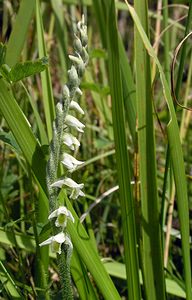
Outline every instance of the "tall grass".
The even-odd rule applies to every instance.
[[[183,1],[185,6],[175,2],[171,7],[169,0],[156,2],[135,0],[133,5],[122,1],[61,0],[51,1],[12,1],[4,0],[1,30],[0,61],[0,110],[1,114],[0,137],[1,160],[0,177],[0,223],[0,280],[1,284],[0,295],[3,299],[102,299],[110,300],[123,299],[192,299],[191,282],[190,231],[191,196],[190,113],[177,108],[173,101],[171,93],[170,66],[175,48],[191,29],[191,2]],[[48,247],[40,248],[40,244],[52,235],[51,225],[47,218],[50,210],[46,182],[46,166],[49,159],[49,147],[53,134],[52,130],[55,117],[55,108],[62,96],[62,88],[67,81],[67,69],[71,68],[68,54],[72,53],[74,27],[84,12],[88,28],[88,48],[90,60],[81,85],[83,94],[79,101],[85,113],[82,121],[86,126],[85,134],[77,136],[81,141],[81,147],[73,153],[84,162],[71,175],[75,181],[84,183],[85,196],[71,202],[64,187],[59,193],[57,201],[71,211],[75,221],[67,223],[67,229],[73,244],[73,252],[70,265],[72,291],[62,294],[62,271],[66,260],[59,264],[55,254]],[[190,106],[191,48],[187,39],[179,54],[174,72],[175,93],[181,104]],[[58,166],[58,177],[62,176],[63,168]],[[186,20],[181,22],[174,20],[179,19],[186,14]],[[185,68],[187,69],[186,80],[182,75]],[[175,203],[174,209],[168,208]],[[156,7],[163,7],[159,12]],[[46,56],[50,59],[47,65]]]

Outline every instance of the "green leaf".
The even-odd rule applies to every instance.
[[[34,75],[41,72],[45,70],[48,65],[48,59],[47,57],[43,57],[43,58],[33,61],[27,61],[23,63],[18,63],[12,67],[9,73],[9,77],[10,81],[15,82],[23,79],[32,75]]]
[[[114,261],[110,261],[112,262],[104,262],[104,266],[110,275],[120,279],[126,280],[126,274],[125,265],[121,263]],[[184,291],[179,285],[176,281],[172,280],[173,279],[166,278],[166,289],[168,293],[175,296],[180,297],[185,299],[186,296]],[[140,273],[140,281],[142,284],[142,279],[141,272]]]
[[[121,76],[122,76],[120,61],[120,53],[119,40],[116,21],[116,16],[114,0],[110,0],[105,4],[106,14],[106,23],[105,27],[107,39],[108,59],[109,75],[112,103],[112,112],[114,136],[117,163],[116,166],[117,170],[119,187],[121,210],[123,235],[124,245],[125,251],[124,251],[127,276],[128,298],[137,300],[141,300],[141,295],[139,277],[139,268],[136,235],[136,229],[134,215],[134,209],[133,194],[131,184],[131,166],[127,150],[126,131],[124,105],[123,92]]]

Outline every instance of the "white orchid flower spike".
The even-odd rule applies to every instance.
[[[72,199],[76,199],[80,196],[85,196],[85,195],[82,191],[81,189],[85,186],[84,185],[83,183],[81,184],[76,183],[75,181],[70,178],[63,178],[65,179],[61,179],[57,181],[52,184],[51,183],[51,187],[57,187],[61,188],[64,185],[72,189],[72,191],[70,197]]]
[[[56,218],[55,225],[56,227],[60,227],[65,228],[67,224],[67,219],[70,219],[74,224],[74,219],[70,211],[64,206],[60,206],[59,208],[55,210],[50,214],[48,218],[49,220],[53,218]]]
[[[62,232],[58,234],[49,238],[43,242],[39,244],[40,247],[48,245],[51,245],[51,248],[52,252],[56,253],[61,254],[61,245],[65,242],[66,238],[66,235]]]

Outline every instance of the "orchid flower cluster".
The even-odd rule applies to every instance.
[[[73,114],[73,112],[82,115],[85,113],[77,102],[82,94],[82,92],[79,86],[89,58],[87,51],[87,28],[84,20],[84,16],[82,16],[82,20],[77,23],[77,29],[74,35],[74,45],[75,55],[69,55],[72,65],[68,73],[68,83],[63,86],[63,95],[61,101],[56,106],[56,118],[53,124],[53,137],[50,146],[50,155],[47,167],[47,185],[49,196],[50,210],[51,212],[48,218],[50,220],[54,219],[53,230],[54,235],[41,243],[40,246],[51,245],[52,251],[61,254],[62,252],[62,244],[67,245],[71,253],[73,246],[69,234],[66,233],[66,228],[68,219],[74,222],[74,219],[70,211],[64,206],[57,206],[57,200],[60,189],[64,186],[70,193],[69,199],[76,199],[80,196],[84,196],[82,189],[85,184],[75,182],[71,177],[71,173],[83,162],[76,159],[71,153],[77,150],[80,145],[79,139],[72,134],[73,131],[83,133],[85,125],[78,120]],[[63,177],[58,178],[60,163],[64,166],[65,173]]]

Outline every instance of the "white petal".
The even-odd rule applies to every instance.
[[[68,216],[68,214],[69,210],[64,206],[60,206],[58,209],[58,215],[63,214],[67,216]]]
[[[80,143],[77,138],[73,136],[73,135],[69,133],[65,133],[63,137],[63,143],[67,146],[72,150],[75,150],[76,147],[77,149],[80,145]]]
[[[79,132],[84,132],[83,129],[85,126],[85,125],[81,123],[78,119],[70,115],[67,115],[65,121],[66,125],[76,128]]]
[[[78,86],[77,89],[74,91],[81,96],[82,96],[83,93],[82,92],[80,88]]]
[[[69,55],[69,59],[73,62],[77,64],[81,64],[84,63],[80,55],[78,55],[78,57],[73,55]]]
[[[69,105],[70,108],[75,110],[81,114],[84,114],[84,111],[83,110],[77,102],[72,100],[70,103],[70,107]]]
[[[50,185],[50,187],[57,187],[61,188],[64,184],[63,179],[59,180]]]
[[[70,95],[70,93],[69,89],[67,85],[64,85],[63,88],[63,94],[66,99],[69,99]]]
[[[70,238],[67,236],[66,237],[65,244],[67,244],[71,249],[72,250],[73,249],[73,245]]]
[[[79,184],[75,182],[75,181],[70,178],[66,178],[63,180],[63,184],[71,188],[77,189],[76,188],[82,189],[84,186],[83,182],[82,184]]]
[[[73,216],[69,210],[68,211],[69,215],[68,213],[68,218],[71,219],[72,223],[73,222],[74,224],[75,220]]]
[[[82,189],[84,186],[84,184],[79,184],[75,182],[75,181],[70,178],[66,177],[68,178],[61,179],[57,181],[52,184],[51,183],[51,187],[57,187],[61,188],[64,185],[68,186],[68,187],[73,189],[74,188],[78,188]]]
[[[79,196],[85,197],[85,193],[80,190],[79,192]]]
[[[65,154],[64,153],[63,160],[61,161],[64,166],[68,169],[69,169],[69,170],[74,168],[74,165],[71,159],[69,158],[71,157],[69,157]]]
[[[81,161],[79,161],[76,159],[71,155],[67,153],[64,153],[62,161],[61,161],[64,166],[71,171],[74,171],[78,165],[80,165],[84,163]]]
[[[51,244],[53,241],[53,236],[51,237],[39,244],[40,247]]]
[[[62,232],[58,234],[53,237],[54,241],[56,241],[56,242],[61,244],[64,243],[65,239],[66,239],[66,235]]]
[[[76,149],[75,148],[73,144],[73,142],[69,134],[65,134],[63,138],[63,143],[67,146],[72,150]]]
[[[63,214],[67,216],[68,216],[68,209],[64,206],[60,206],[60,207],[52,212],[48,217],[49,221],[51,218],[57,217],[58,215]]]

